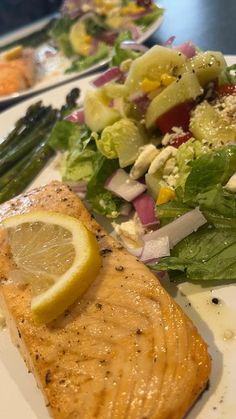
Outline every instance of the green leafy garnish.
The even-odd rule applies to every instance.
[[[236,280],[236,261],[235,257],[236,249],[236,236],[235,219],[231,219],[231,231],[229,235],[229,229],[221,228],[216,228],[209,225],[190,235],[180,242],[173,250],[170,257],[164,258],[157,264],[151,267],[152,269],[161,270],[169,270],[174,272],[179,271],[184,272],[186,276],[189,280]]]
[[[141,55],[142,54],[131,49],[126,49],[122,48],[122,42],[127,41],[132,41],[132,36],[130,32],[129,31],[125,31],[120,33],[116,40],[113,48],[112,63],[113,66],[118,66],[124,61],[128,59],[132,59],[133,60]]]
[[[233,65],[226,67],[220,75],[218,79],[218,81],[219,85],[232,84],[236,85],[236,64],[233,64]]]
[[[128,166],[133,163],[136,159],[138,155],[140,147],[144,145],[145,141],[145,138],[138,126],[131,120],[127,118],[123,118],[111,125],[106,127],[102,132],[101,137],[97,141],[97,146],[101,153],[109,159],[119,158],[119,163],[121,168]]]
[[[199,194],[210,191],[218,185],[224,185],[235,172],[236,170],[236,146],[230,145],[216,151],[204,154],[196,160],[191,163],[192,169],[185,183],[184,202],[193,205],[199,203]]]
[[[62,16],[56,20],[54,24],[54,25],[50,31],[50,35],[59,49],[64,53],[66,57],[70,57],[74,55],[75,53],[70,42],[69,37],[69,33],[70,29],[74,22],[74,21],[67,16]]]
[[[153,5],[152,7],[152,11],[144,16],[137,19],[135,22],[137,25],[142,26],[145,28],[146,28],[152,24],[154,22],[161,16],[163,15],[164,11],[164,9],[157,7],[159,6]]]
[[[105,183],[110,176],[119,168],[119,164],[117,160],[107,160],[103,155],[99,153],[96,160],[94,173],[89,182],[88,183],[86,198],[91,205],[94,211],[98,213],[106,216],[112,218],[116,218],[119,214],[121,206],[124,201],[121,199],[115,196],[109,191],[104,188]]]
[[[90,67],[100,61],[104,59],[109,56],[110,49],[105,43],[101,42],[100,42],[97,50],[96,53],[87,57],[80,56],[73,61],[71,66],[66,70],[66,73],[69,73],[78,71],[82,71]]]

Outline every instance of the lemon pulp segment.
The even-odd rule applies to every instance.
[[[95,278],[101,266],[101,259],[96,238],[80,221],[72,217],[57,213],[42,211],[37,211],[26,214],[15,216],[5,220],[3,224],[7,231],[13,259],[15,266],[11,274],[11,279],[32,285],[32,298],[31,307],[34,320],[38,323],[47,323],[56,318],[78,298],[83,294]]]

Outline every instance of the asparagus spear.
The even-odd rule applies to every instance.
[[[47,137],[48,133],[52,128],[56,120],[57,114],[57,110],[52,110],[50,106],[46,115],[40,123],[39,125],[40,126],[36,125],[35,129],[30,132],[23,140],[9,151],[8,154],[0,158],[0,174],[4,173],[31,150],[43,140]]]
[[[42,107],[41,102],[37,102],[37,103],[29,107],[25,116],[17,121],[14,128],[6,138],[0,145],[0,155],[7,153],[12,146],[21,141],[21,139],[25,137],[27,133],[31,131],[34,126],[42,117],[45,113],[45,107]]]
[[[44,166],[48,160],[53,154],[53,151],[47,143],[46,141],[38,146],[32,154],[32,158],[28,161],[20,171],[15,166],[15,175],[13,179],[0,191],[0,203],[4,202],[9,199],[20,193],[21,191],[27,187],[34,178],[41,170]]]
[[[29,153],[22,159],[18,162],[10,169],[3,175],[0,178],[0,190],[3,188],[11,181],[16,177],[16,174],[21,172],[29,161],[31,160],[35,152],[35,150],[34,150]]]
[[[44,108],[40,101],[28,108],[26,115],[17,122],[13,131],[9,134],[7,138],[0,146],[0,174],[4,174],[0,178],[0,203],[5,201],[13,197],[27,187],[30,182],[39,172],[53,153],[47,142],[51,131],[57,119],[62,119],[65,114],[72,111],[76,107],[76,102],[80,94],[80,90],[75,88],[66,96],[66,105],[62,106],[59,111],[50,107]]]

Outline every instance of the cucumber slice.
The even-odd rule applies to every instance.
[[[101,132],[106,126],[111,125],[122,117],[116,109],[109,107],[109,102],[105,96],[103,95],[101,91],[97,90],[98,91],[91,91],[86,94],[84,101],[84,105],[85,121],[89,128],[93,131],[97,132]]]
[[[217,78],[222,71],[226,67],[226,63],[223,54],[220,52],[209,51],[200,53],[195,56],[189,60],[187,62],[180,71],[180,75],[187,71],[193,71],[196,75],[201,85],[204,86],[209,82]]]
[[[130,92],[134,92],[139,90],[142,82],[145,77],[151,80],[160,80],[160,78],[163,73],[170,74],[174,74],[179,67],[183,66],[186,61],[186,57],[181,53],[173,49],[168,48],[160,46],[154,46],[142,56],[133,61],[131,65],[125,85]]]
[[[160,171],[156,172],[158,173],[152,174],[147,173],[145,176],[145,182],[147,186],[147,189],[149,193],[153,198],[156,201],[160,188],[160,182],[162,179],[162,172]]]
[[[236,130],[223,119],[222,119],[218,113],[208,102],[204,101],[204,102],[197,106],[197,107],[192,114],[192,117],[190,121],[190,130],[196,139],[200,141],[204,141],[210,144],[216,145],[221,145],[236,140]]]
[[[158,95],[153,99],[149,106],[147,110],[146,117],[146,127],[151,128],[159,117],[166,112],[177,105],[186,102],[190,100],[195,100],[203,91],[195,74],[191,73],[184,73],[181,77],[167,87]]]

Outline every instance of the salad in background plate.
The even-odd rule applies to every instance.
[[[65,0],[62,6],[60,14],[47,23],[45,27],[23,38],[4,45],[0,49],[0,64],[1,68],[0,77],[0,96],[6,96],[18,92],[24,91],[33,87],[38,84],[42,84],[53,76],[57,76],[61,73],[66,75],[84,72],[89,69],[93,69],[97,63],[108,63],[112,47],[120,34],[124,31],[130,31],[132,39],[141,42],[150,28],[163,16],[163,9],[154,4],[151,0],[122,1],[116,0],[98,0],[89,2],[72,0]],[[30,64],[30,78],[28,69]]]

